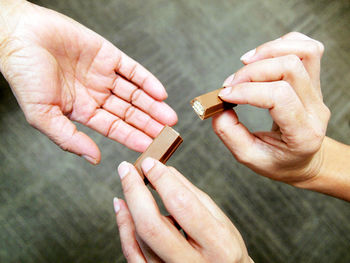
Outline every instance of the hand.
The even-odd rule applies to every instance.
[[[171,218],[161,215],[156,203],[134,166],[125,162],[121,163],[118,169],[126,201],[115,199],[114,204],[123,252],[129,262],[248,262],[252,262],[248,255],[243,239],[232,223],[208,196],[193,185],[181,174],[175,168],[167,167],[154,159],[148,158],[143,161],[142,166],[145,175],[160,196],[167,210],[171,214]],[[178,224],[187,235],[183,236],[176,226]]]
[[[224,82],[225,88],[220,95],[224,101],[240,104],[248,104],[258,107],[268,109],[274,122],[272,130],[268,132],[256,132],[252,133],[241,123],[233,110],[227,111],[213,119],[213,129],[238,160],[260,174],[273,179],[296,185],[313,179],[318,175],[322,162],[323,141],[330,116],[330,112],[323,102],[319,79],[320,71],[320,61],[324,49],[321,43],[299,33],[290,33],[277,40],[266,43],[242,57],[242,61],[247,65],[230,77]]]
[[[1,30],[0,37],[0,67],[1,71],[9,83],[29,123],[47,136],[63,149],[84,157],[91,163],[96,164],[100,161],[100,151],[92,139],[82,132],[78,131],[72,120],[87,126],[112,139],[119,142],[136,151],[143,152],[165,124],[174,125],[177,121],[176,113],[166,104],[161,101],[167,98],[167,94],[163,86],[152,74],[105,39],[71,19],[51,10],[37,6],[25,1],[14,1],[15,5],[9,4],[5,3],[4,8],[1,12],[0,21]]]

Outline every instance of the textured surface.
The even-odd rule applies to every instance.
[[[323,61],[322,80],[324,97],[333,114],[328,131],[329,135],[350,145],[350,4],[348,0],[331,1],[321,0],[262,1],[256,0],[217,1],[153,0],[146,1],[96,0],[43,0],[38,3],[68,15],[101,34],[148,68],[166,85],[169,95],[168,102],[179,114],[179,122],[176,128],[185,140],[169,162],[210,195],[224,210],[242,233],[254,262],[350,262],[350,205],[345,202],[319,194],[298,189],[260,177],[236,162],[212,131],[210,121],[200,121],[189,105],[189,101],[196,96],[219,87],[225,77],[241,67],[239,57],[246,51],[290,31],[300,31],[324,42],[327,49]],[[137,154],[85,128],[81,128],[95,140],[102,150],[102,162],[98,167],[93,167],[81,159],[60,150],[44,136],[27,124],[7,84],[1,78],[0,97],[0,262],[123,262],[112,206],[112,197],[123,195],[115,170],[117,164],[124,160],[132,162],[137,159]],[[248,107],[239,107],[238,112],[242,121],[253,130],[268,129],[271,124],[267,112]]]

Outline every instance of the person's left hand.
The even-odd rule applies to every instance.
[[[174,168],[166,166],[150,157],[142,162],[142,168],[145,175],[160,196],[167,210],[171,214],[170,218],[161,214],[153,197],[141,178],[134,166],[126,162],[121,163],[118,168],[125,197],[126,203],[120,199],[114,199],[114,206],[123,252],[128,262],[249,262],[253,262],[250,258],[243,240],[239,232],[228,218],[212,200],[209,196],[194,186],[181,174]],[[186,234],[181,234],[176,225],[180,226]]]

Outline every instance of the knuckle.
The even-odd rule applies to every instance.
[[[303,64],[301,60],[298,56],[294,54],[283,56],[281,65],[284,71],[284,78],[289,78],[293,79],[298,78],[307,78],[308,76]]]
[[[302,64],[301,60],[300,59],[297,55],[293,54],[289,54],[289,55],[284,56],[284,62],[283,60],[284,66],[285,68],[290,69],[296,68],[301,66]]]
[[[132,93],[131,98],[131,102],[134,104],[137,102],[140,97],[142,93],[142,90],[141,89],[137,89]]]
[[[141,238],[146,239],[154,239],[158,237],[160,233],[160,224],[157,224],[158,220],[154,220],[154,218],[147,217],[147,219],[145,219],[140,222],[136,222],[135,225],[137,233],[139,234]]]
[[[309,42],[306,47],[307,48],[307,52],[312,56],[317,56],[321,54],[320,49],[317,43],[315,42],[317,41],[307,41]]]
[[[189,191],[184,187],[180,187],[178,188],[170,191],[167,195],[166,200],[168,200],[168,204],[171,209],[173,213],[180,214],[185,213],[190,209],[190,205],[192,201],[193,197]]]
[[[126,228],[127,228],[128,224],[129,221],[127,217],[123,215],[120,215],[118,218],[117,223],[119,230]]]
[[[136,108],[130,105],[126,110],[124,115],[124,119],[127,121],[131,121],[130,120],[135,112],[136,110]]]
[[[122,120],[118,118],[119,119],[114,120],[111,124],[105,136],[107,137],[111,137],[113,134],[117,134],[119,129],[119,127],[122,122]]]
[[[318,44],[319,53],[322,55],[320,56],[322,56],[324,52],[325,48],[323,43],[317,40],[314,41]]]
[[[307,37],[307,36],[299,32],[293,31],[285,35],[285,37],[288,37],[292,39],[304,38]]]
[[[137,249],[136,244],[122,244],[122,249],[124,257],[128,260],[130,260],[134,254]]]
[[[216,124],[213,127],[215,133],[221,138],[227,138],[228,136],[229,124],[223,121],[220,121],[220,120],[214,123]]]
[[[274,100],[277,102],[283,102],[284,104],[288,102],[289,101],[291,101],[294,96],[293,90],[289,83],[286,81],[279,81],[277,88],[276,88],[274,93],[271,95],[274,96]]]
[[[60,142],[58,144],[61,149],[65,151],[70,151],[71,146],[71,142],[74,135],[76,131],[74,131],[74,133],[70,136],[64,139]]]

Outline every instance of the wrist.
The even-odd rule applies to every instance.
[[[334,196],[345,200],[350,201],[350,178],[349,174],[350,168],[350,146],[343,144],[332,139],[326,136],[322,145],[321,156],[322,156],[319,168],[317,173],[313,177],[306,181],[294,184],[294,186],[301,188],[315,191]]]
[[[292,185],[299,188],[312,190],[311,189],[313,184],[319,180],[320,180],[321,170],[323,169],[324,163],[324,155],[328,146],[328,137],[325,137],[322,143],[320,148],[313,156],[308,164],[307,169],[305,169],[305,173],[304,180],[298,181],[290,184]]]

